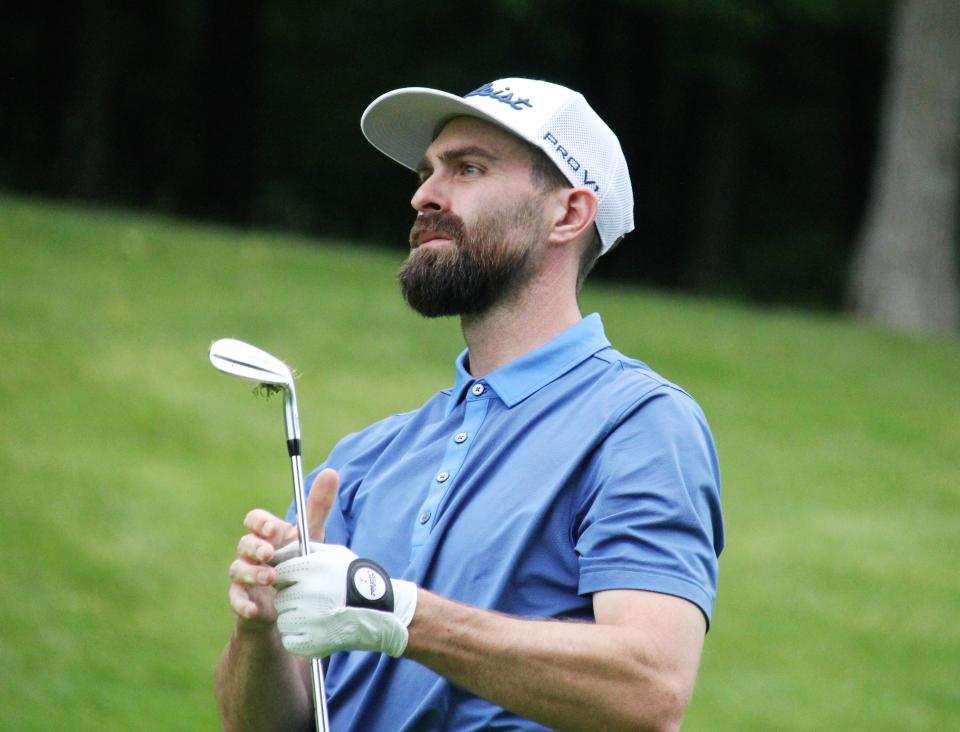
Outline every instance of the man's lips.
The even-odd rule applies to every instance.
[[[454,214],[447,212],[433,212],[422,214],[418,214],[417,219],[411,230],[409,239],[412,250],[422,246],[429,247],[436,247],[456,244],[464,232],[463,222]]]
[[[417,237],[418,243],[418,247],[423,246],[437,246],[445,243],[449,243],[453,240],[448,235],[435,231],[425,231]]]

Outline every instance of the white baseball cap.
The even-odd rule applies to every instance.
[[[604,254],[633,229],[633,196],[627,165],[617,137],[588,104],[582,94],[554,83],[521,78],[506,78],[485,84],[461,97],[439,90],[417,87],[402,88],[381,95],[368,106],[361,119],[361,129],[371,145],[411,170],[415,168],[446,122],[456,116],[472,116],[498,125],[545,152],[573,186],[591,186],[599,200],[596,224]]]

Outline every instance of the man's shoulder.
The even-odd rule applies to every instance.
[[[660,374],[643,361],[627,356],[611,346],[594,354],[593,358],[604,364],[602,386],[621,404],[635,403],[657,397],[665,397],[671,401],[690,404],[696,406],[696,402],[687,390]]]

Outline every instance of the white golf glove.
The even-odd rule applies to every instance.
[[[417,585],[408,581],[391,579],[385,570],[373,561],[360,558],[345,546],[311,543],[311,554],[299,557],[299,546],[295,543],[279,550],[274,557],[277,573],[275,606],[278,613],[277,626],[286,651],[302,656],[325,657],[336,651],[349,650],[375,651],[398,657],[404,652],[408,639],[407,629],[416,609]]]

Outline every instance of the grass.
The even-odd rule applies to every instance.
[[[405,310],[393,280],[401,254],[329,242],[322,248],[304,239],[0,197],[0,435],[0,533],[4,555],[0,568],[0,730],[216,729],[211,670],[230,629],[225,573],[249,507],[284,510],[290,493],[280,400],[254,399],[241,383],[218,374],[206,361],[206,348],[216,337],[241,337],[276,353],[298,368],[306,464],[318,463],[338,437],[389,413],[412,408],[451,380],[450,362],[462,346],[456,321],[426,321]],[[721,454],[728,547],[722,558],[719,600],[686,730],[946,730],[960,727],[960,366],[960,341],[884,332],[832,318],[676,297],[637,289],[593,284],[585,292],[584,309],[601,311],[613,343],[691,390],[709,415]]]

